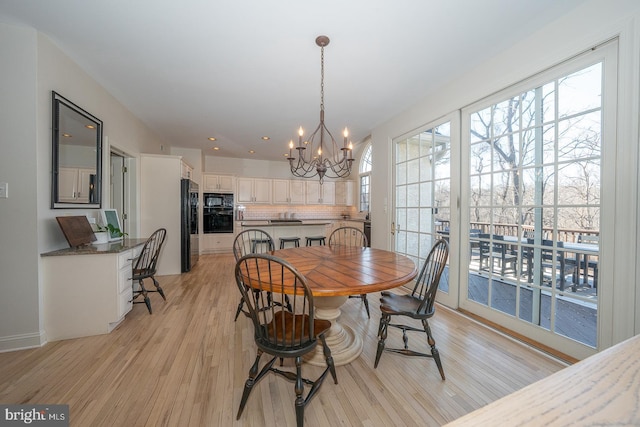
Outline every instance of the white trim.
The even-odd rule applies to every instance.
[[[46,336],[44,332],[37,333],[25,334],[0,337],[0,353],[14,351],[22,350],[41,347],[47,343]]]

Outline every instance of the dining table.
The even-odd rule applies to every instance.
[[[286,260],[305,277],[313,295],[316,318],[329,320],[332,326],[326,335],[326,341],[331,350],[335,365],[339,366],[347,364],[359,357],[363,349],[363,340],[351,327],[340,322],[341,308],[350,295],[358,295],[387,290],[401,286],[413,280],[417,274],[417,266],[411,258],[391,251],[366,247],[357,247],[338,245],[313,246],[283,249],[269,252],[274,256]],[[315,351],[304,357],[305,362],[318,366],[324,366],[326,361],[320,346]]]

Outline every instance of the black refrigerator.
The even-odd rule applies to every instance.
[[[188,179],[181,179],[181,270],[183,273],[191,270],[197,262],[199,257],[198,215],[198,194],[199,188],[197,183]]]

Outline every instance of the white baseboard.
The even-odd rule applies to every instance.
[[[0,337],[0,353],[40,347],[47,343],[46,335],[43,331],[39,333],[28,334]]]

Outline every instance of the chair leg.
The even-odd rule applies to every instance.
[[[326,361],[335,384],[339,384],[338,383],[334,362],[332,357],[330,349],[326,343],[326,340],[324,334],[318,335],[323,348],[323,353],[325,357]]]
[[[151,299],[147,296],[145,296],[144,299],[145,305],[146,305],[150,315],[151,313],[152,315],[152,310],[150,300]]]
[[[361,295],[367,314],[368,318],[370,318],[370,312],[369,305],[366,293]]]
[[[303,397],[303,390],[304,392],[303,384],[301,368],[302,362],[302,358],[299,356],[295,358],[296,370],[295,392],[296,396],[295,402],[296,420],[297,427],[303,427],[304,421],[304,414],[305,400]]]
[[[155,287],[156,287],[157,291],[162,297],[166,302],[166,298],[163,290],[160,286],[158,282],[155,278],[156,277],[152,277],[153,282]]]
[[[385,342],[387,335],[388,325],[390,320],[390,316],[383,314],[381,318],[379,328],[378,335],[379,339],[378,344],[376,356],[374,364],[374,369],[377,368],[382,353],[383,353],[385,346]]]
[[[252,389],[256,382],[256,378],[258,374],[259,361],[264,351],[258,350],[256,358],[254,363],[250,369],[249,373],[249,377],[245,383],[244,389],[236,419],[239,420],[247,401]]]
[[[241,298],[239,303],[237,309],[235,316],[234,321],[237,321],[237,319],[242,310],[244,304],[244,300],[245,299]]]
[[[435,344],[435,340],[433,338],[429,324],[427,319],[423,319],[422,322],[425,331],[427,335],[428,343],[431,348],[431,352],[432,356],[435,361],[443,381],[445,380],[445,376],[440,356]]]
[[[143,296],[144,302],[149,312],[149,314],[152,314],[152,311],[150,299],[148,296],[148,292],[144,286],[143,281],[143,279],[140,279],[139,282],[140,292],[141,292]]]
[[[285,298],[286,305],[287,309],[289,312],[293,312],[293,310],[290,301],[289,296],[285,294],[284,298]]]

